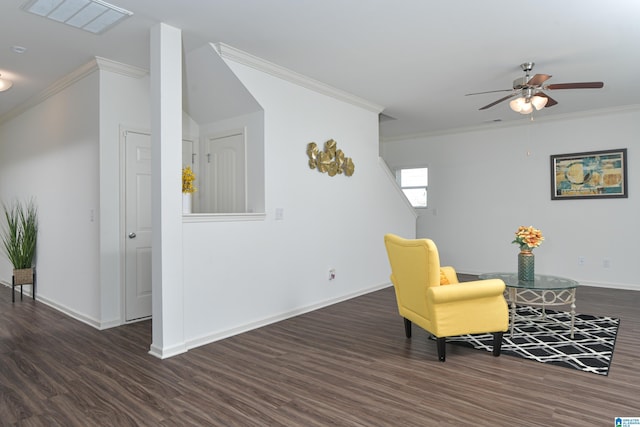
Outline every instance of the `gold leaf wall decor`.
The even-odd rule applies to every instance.
[[[314,170],[317,166],[317,160],[318,150],[316,142],[312,142],[307,145],[307,154],[309,158],[309,167]]]
[[[355,166],[351,158],[345,157],[344,153],[341,149],[337,149],[337,144],[335,140],[331,139],[325,142],[324,151],[319,151],[317,144],[313,142],[308,143],[306,152],[309,158],[308,162],[310,169],[316,169],[322,173],[328,173],[329,177],[344,173],[347,176],[352,176],[354,172]]]

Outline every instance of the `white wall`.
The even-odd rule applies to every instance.
[[[0,126],[0,200],[8,202],[16,197],[25,198],[34,197],[38,203],[40,224],[37,266],[38,275],[37,298],[97,328],[102,328],[120,324],[122,307],[120,237],[120,130],[126,128],[149,130],[149,82],[144,72],[97,58],[48,89],[53,95]],[[0,280],[11,282],[11,267],[4,257],[0,257]]]
[[[239,78],[264,109],[265,177],[266,219],[258,221],[220,222],[184,222],[185,334],[188,346],[195,346],[298,313],[373,290],[389,283],[389,269],[382,237],[386,232],[415,233],[415,219],[379,163],[377,113],[329,97],[243,65],[229,63]],[[309,169],[305,146],[313,140],[322,146],[331,137],[355,163],[355,174],[351,177],[340,175],[333,177]],[[336,268],[337,279],[328,281],[329,268]],[[275,209],[283,209],[283,220],[275,220]]]
[[[389,269],[382,238],[387,231],[405,235],[415,233],[415,214],[407,206],[378,158],[378,129],[377,112],[328,96],[243,65],[232,64],[238,76],[264,108],[264,117],[246,119],[249,129],[264,128],[264,163],[248,165],[263,172],[260,184],[264,187],[265,205],[255,207],[267,216],[254,215],[250,221],[184,222],[183,231],[185,340],[191,347],[364,293],[389,285]],[[119,324],[122,317],[122,264],[121,133],[122,129],[149,130],[149,78],[135,70],[133,76],[115,64],[99,61],[107,70],[95,64],[58,93],[0,125],[0,200],[9,200],[18,195],[35,196],[41,213],[38,255],[38,299],[99,329]],[[353,177],[331,176],[309,169],[306,147],[311,140],[321,145],[331,137],[356,164]],[[0,266],[0,280],[11,281],[11,268],[3,257]],[[197,136],[200,131],[187,116],[182,119],[190,124],[187,136]],[[336,268],[337,279],[328,281],[328,269]],[[276,209],[283,209],[283,220],[274,219]],[[221,122],[206,128],[212,132]]]
[[[24,199],[35,198],[39,212],[39,229],[37,255],[37,298],[61,309],[70,309],[85,321],[96,322],[100,314],[98,281],[99,261],[98,224],[99,194],[98,72],[93,72],[44,101],[0,126],[0,201],[9,202],[15,198]],[[11,265],[1,256],[0,279],[11,283]]]
[[[521,126],[409,139],[383,143],[383,156],[391,168],[414,166],[425,164],[429,167],[429,208],[421,212],[418,221],[418,236],[432,238],[438,246],[443,263],[454,265],[459,271],[474,274],[491,271],[515,271],[518,247],[511,243],[518,225],[532,225],[542,230],[546,241],[534,251],[536,258],[536,272],[570,277],[585,284],[640,290],[640,270],[638,266],[636,244],[640,236],[638,224],[640,177],[640,152],[636,148],[640,125],[640,112],[637,108],[553,121],[523,119]],[[628,179],[629,195],[628,199],[550,200],[550,155],[618,148],[628,148]],[[579,255],[585,258],[584,266],[577,265]],[[610,269],[602,266],[605,259],[610,260]]]
[[[126,130],[150,131],[149,92],[149,77],[140,71],[135,75],[126,75],[126,69],[119,72],[100,70],[100,89],[99,106],[100,151],[99,155],[100,169],[100,203],[99,207],[100,229],[100,304],[99,327],[103,328],[120,324],[122,320],[123,294],[121,283],[124,268],[121,253],[125,231],[121,228],[123,203],[120,194],[123,175],[120,165],[123,154],[122,137],[121,133]]]

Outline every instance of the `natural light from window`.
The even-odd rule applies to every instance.
[[[396,173],[396,178],[403,192],[413,207],[418,208],[427,208],[428,168],[424,168],[415,168],[399,169]]]

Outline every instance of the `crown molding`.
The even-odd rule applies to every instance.
[[[149,71],[145,69],[125,64],[100,57],[95,57],[95,62],[100,70],[104,71],[108,71],[120,74],[128,77],[139,78],[146,77],[149,73]]]
[[[97,70],[108,71],[131,77],[138,78],[144,77],[148,74],[147,70],[99,57],[96,57],[55,82],[38,94],[32,97],[22,104],[8,112],[0,117],[0,125],[16,117],[31,108],[43,102],[47,99],[79,81]]]
[[[538,123],[547,123],[559,121],[576,120],[591,117],[599,117],[630,112],[640,112],[640,104],[633,104],[623,106],[598,109],[540,117],[535,117],[534,121],[528,120],[513,120],[501,122],[493,122],[480,125],[450,129],[439,131],[400,135],[391,137],[380,137],[380,143],[393,142],[399,142],[411,140],[421,139],[438,136],[459,134],[482,131],[517,127],[528,126]]]
[[[218,54],[224,59],[239,63],[308,89],[354,105],[378,114],[385,108],[381,106],[349,93],[333,87],[321,82],[265,60],[230,46],[223,43],[211,43],[211,45]]]

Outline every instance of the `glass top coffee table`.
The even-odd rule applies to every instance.
[[[526,281],[518,280],[518,273],[502,272],[494,272],[479,275],[479,279],[502,279],[506,286],[507,298],[511,307],[510,332],[512,337],[513,334],[516,310],[518,304],[531,306],[542,307],[542,318],[545,319],[545,307],[552,306],[570,305],[571,309],[571,316],[570,335],[573,340],[574,332],[576,289],[579,284],[577,281],[557,276],[535,274],[533,281]]]

